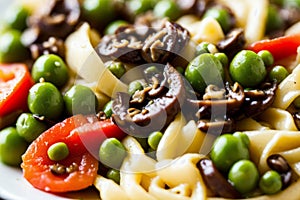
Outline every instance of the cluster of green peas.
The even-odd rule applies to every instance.
[[[27,100],[28,106],[30,112],[21,114],[16,121],[16,126],[3,129],[0,134],[0,159],[5,163],[11,165],[19,165],[21,162],[21,156],[26,150],[28,145],[33,141],[52,124],[46,123],[49,121],[55,122],[60,120],[67,116],[78,114],[91,114],[96,112],[98,100],[94,92],[89,87],[81,85],[74,85],[63,94],[60,90],[69,80],[69,74],[67,66],[61,58],[56,55],[50,54],[40,56],[34,63],[32,68],[31,75],[33,79],[36,83],[30,88]],[[59,143],[48,149],[48,153],[49,159],[57,161],[63,159],[68,155],[65,144]]]
[[[236,190],[245,196],[250,195],[250,193],[254,191],[259,188],[262,193],[267,194],[274,194],[280,191],[282,187],[282,182],[280,174],[277,171],[273,170],[266,171],[265,173],[260,176],[259,172],[255,164],[250,160],[250,156],[249,149],[250,141],[248,137],[245,133],[241,132],[236,132],[233,134],[224,134],[218,137],[215,141],[212,148],[210,153],[210,157],[217,168],[221,172],[228,178],[228,180]]]
[[[261,83],[267,79],[279,83],[290,74],[284,66],[278,65],[273,66],[274,62],[274,58],[270,52],[266,50],[263,50],[257,53],[249,50],[243,50],[237,53],[231,61],[230,64],[226,54],[217,51],[216,47],[212,44],[204,42],[197,45],[196,56],[189,64],[185,70],[184,75],[196,92],[203,93],[208,84],[212,84],[222,86],[225,79],[231,79],[232,81],[240,83],[245,88],[257,88]],[[229,76],[225,76],[228,72]]]
[[[99,151],[99,156],[101,163],[109,169],[106,174],[106,177],[113,180],[114,181],[119,184],[120,182],[120,172],[119,170],[127,154],[124,146],[118,139],[114,138],[107,138],[101,145]],[[137,138],[138,142],[141,144],[142,148],[146,150],[149,154],[151,156],[155,156],[151,154],[151,152],[157,150],[158,145],[163,135],[160,131],[156,131],[152,133],[151,133],[148,138]]]
[[[104,34],[113,34],[116,29],[121,25],[128,24],[128,22],[122,19],[118,19],[117,13],[113,3],[109,0],[100,0],[96,1],[92,0],[84,0],[82,4],[83,15],[87,20],[91,21],[95,21],[95,24],[107,24],[104,30]],[[179,6],[176,1],[172,0],[125,0],[125,5],[133,16],[137,16],[150,10],[151,10],[156,17],[161,18],[166,17],[173,21],[174,21],[184,14],[184,13]],[[222,28],[225,33],[229,31],[231,26],[231,17],[227,9],[215,6],[207,10],[203,16],[203,18],[208,17],[212,17],[218,21]]]

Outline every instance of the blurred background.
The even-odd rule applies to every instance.
[[[5,0],[0,0],[0,19],[2,19],[4,17],[5,11],[9,4],[10,3],[13,1]]]

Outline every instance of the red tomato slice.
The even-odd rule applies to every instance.
[[[23,161],[21,165],[24,177],[36,188],[49,192],[64,192],[80,190],[88,187],[92,185],[97,174],[98,166],[98,160],[89,153],[82,142],[76,129],[76,128],[88,123],[89,123],[88,118],[81,115],[76,115],[65,120],[55,125],[40,135],[29,147],[22,157]],[[57,163],[48,158],[47,151],[50,146],[57,142],[63,142],[67,144],[70,153],[68,157],[58,163],[68,167],[73,163],[78,164],[78,170],[64,175],[54,175],[50,170],[50,166]]]
[[[83,143],[90,153],[95,157],[99,159],[99,149],[103,141],[107,138],[117,138],[118,140],[122,140],[126,135],[111,119],[107,119],[102,121],[98,121],[92,124],[86,124],[76,129]]]
[[[27,110],[27,98],[29,90],[32,86],[34,82],[31,77],[27,67],[23,64],[0,64],[0,117],[8,114],[19,109],[24,111]]]
[[[300,45],[300,34],[296,34],[292,35],[289,35],[276,38],[272,39],[268,39],[255,42],[248,47],[246,48],[253,51],[257,53],[258,52],[262,50],[267,50],[271,52],[275,60],[279,60],[297,54],[297,49]]]

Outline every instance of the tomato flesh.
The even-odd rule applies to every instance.
[[[296,34],[292,35],[289,35],[276,38],[258,41],[250,45],[247,49],[251,50],[257,53],[258,52],[262,50],[267,50],[271,52],[275,60],[279,60],[287,57],[292,56],[297,54],[297,49],[300,45],[300,34]]]
[[[26,111],[27,109],[27,98],[29,90],[34,83],[28,70],[27,66],[23,64],[0,64],[0,117],[7,115],[17,110],[21,110]]]
[[[81,140],[90,153],[95,157],[99,159],[99,149],[103,141],[107,138],[118,138],[116,139],[121,140],[127,135],[110,119],[106,119],[108,120],[100,121],[90,124],[86,124],[76,129],[78,132]]]
[[[55,125],[46,131],[33,142],[22,157],[23,161],[21,165],[24,177],[36,188],[49,192],[64,192],[80,190],[88,187],[92,185],[97,174],[98,166],[98,160],[89,153],[83,144],[75,128],[89,123],[86,117],[80,115],[76,115],[67,119],[62,122]],[[68,167],[74,162],[78,165],[78,170],[64,175],[56,175],[51,172],[50,166],[56,164],[57,162],[50,160],[47,154],[47,151],[50,146],[57,142],[63,142],[67,144],[70,153],[67,158],[58,163]]]

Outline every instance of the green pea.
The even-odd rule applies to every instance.
[[[27,142],[31,142],[35,140],[39,135],[47,129],[47,125],[39,121],[30,113],[22,113],[17,120],[16,124],[16,128],[19,135],[24,138]]]
[[[260,84],[265,78],[267,74],[266,68],[263,61],[261,57],[256,54],[255,52],[248,50],[243,50],[236,54],[235,56],[231,62],[230,64],[229,71],[231,78],[235,81],[239,83],[244,87],[254,87]]]
[[[171,20],[175,20],[181,15],[181,11],[179,7],[176,3],[175,1],[171,0],[160,0],[155,6],[153,10],[154,15],[160,18],[168,17]]]
[[[123,145],[118,139],[114,138],[107,138],[109,139],[105,139],[103,143],[101,145],[99,151],[99,156],[101,163],[107,166],[115,169],[119,169],[123,161],[127,154],[126,151],[125,147]]]
[[[231,22],[231,17],[229,13],[226,9],[222,8],[213,7],[213,8],[208,9],[205,13],[203,17],[205,18],[207,17],[211,17],[215,19],[220,25],[222,29],[224,32],[228,32],[230,30]]]
[[[236,132],[232,135],[235,137],[239,138],[244,144],[248,149],[250,144],[250,140],[248,136],[249,135],[247,135],[243,132]]]
[[[0,131],[0,158],[1,162],[5,163],[5,164],[13,166],[19,166],[19,165],[22,161],[21,157],[25,152],[27,148],[28,145],[26,141],[21,137],[19,135],[15,127],[8,127]]]
[[[149,79],[150,79],[154,76],[160,73],[159,69],[155,66],[153,65],[154,66],[147,67],[144,71],[145,76]]]
[[[214,54],[214,56],[221,62],[223,67],[227,67],[229,62],[227,55],[224,53],[218,53],[220,52]]]
[[[66,143],[62,142],[58,142],[53,144],[48,148],[47,153],[47,154],[50,160],[55,161],[59,161],[63,160],[68,157],[69,153],[69,149]]]
[[[158,145],[163,135],[161,132],[157,131],[152,133],[151,133],[148,138],[148,143],[151,148],[151,149],[156,150],[157,150]]]
[[[106,35],[113,34],[114,34],[117,29],[122,26],[128,25],[128,22],[124,20],[118,20],[114,21],[109,24],[108,25],[106,28],[104,32]]]
[[[132,96],[135,92],[143,89],[143,87],[140,81],[136,80],[137,81],[133,81],[129,83],[128,88],[128,93]]]
[[[300,96],[296,97],[298,98],[295,98],[294,102],[293,100],[293,104],[298,110],[300,107]]]
[[[250,154],[248,148],[240,138],[232,135],[230,134],[223,134],[216,139],[212,147],[210,154],[210,156],[213,162],[219,170],[225,173],[227,173],[234,163],[240,160],[244,159],[248,159],[250,158]]]
[[[285,79],[289,74],[289,73],[285,67],[278,65],[276,66],[274,66],[269,73],[269,79],[273,81],[277,81],[275,82],[279,83]]]
[[[97,98],[95,94],[89,87],[82,85],[74,85],[64,94],[63,99],[65,104],[66,110],[69,115],[84,114],[91,114],[96,113],[97,105],[98,103]]]
[[[253,162],[249,160],[239,160],[233,165],[229,172],[228,177],[229,182],[231,183],[236,190],[242,194],[246,194],[252,191],[257,187],[259,179],[259,173],[257,168]]]
[[[27,48],[22,44],[21,39],[21,34],[19,31],[15,30],[9,30],[7,31],[6,31],[0,35],[0,62],[3,63],[21,62],[28,58],[29,58],[29,52]]]
[[[269,67],[273,65],[274,61],[273,55],[268,51],[266,50],[262,50],[257,53],[262,59],[266,67]]]
[[[202,42],[196,46],[196,50],[195,55],[197,56],[204,53],[211,53],[213,54],[218,53],[218,49],[217,48],[214,44],[207,42]]]
[[[282,182],[280,174],[278,172],[271,170],[263,174],[261,178],[260,177],[259,186],[260,190],[265,194],[274,194],[280,191],[282,187]]]
[[[58,89],[51,83],[47,82],[44,82],[40,83],[36,83],[29,91],[28,100],[27,98],[29,110],[34,114],[37,114],[41,116],[45,116],[46,118],[53,119],[58,119],[61,115],[63,111],[64,107],[64,104],[62,95]]]
[[[185,71],[185,76],[195,91],[202,93],[209,84],[213,84],[215,85],[222,86],[225,73],[223,67],[221,63],[213,54],[206,53],[202,54],[201,54],[191,61],[189,65],[187,67]]]
[[[108,65],[108,69],[118,78],[120,79],[126,72],[126,70],[124,64],[120,62],[113,62]]]
[[[112,108],[113,101],[112,100],[107,103],[105,105],[103,109],[103,111],[108,119],[109,118],[111,117],[113,113]]]
[[[128,8],[130,12],[134,15],[138,15],[144,13],[149,10],[153,8],[153,0],[129,0],[127,3]]]
[[[53,54],[49,54],[47,55],[43,55],[41,56],[34,62],[31,73],[33,78],[35,82],[39,82],[42,77],[46,82],[50,82],[54,84],[56,87],[60,87],[64,86],[67,82],[69,78],[69,74],[68,69],[65,63],[59,56]]]
[[[115,18],[117,13],[115,8],[114,1],[108,0],[83,0],[82,5],[82,11],[83,17],[93,25],[96,27],[104,28],[110,22]]]
[[[12,29],[17,29],[15,30],[23,31],[27,26],[27,19],[29,15],[29,11],[24,7],[20,5],[17,5],[10,7],[6,13],[5,14],[4,20],[8,27]]]
[[[107,178],[108,178],[114,181],[115,183],[120,184],[120,171],[115,169],[110,169],[107,173]]]
[[[284,23],[284,21],[280,15],[279,9],[275,6],[271,4],[268,7],[267,19],[266,26],[266,33],[269,33],[275,30],[281,29],[283,27]]]
[[[208,46],[211,44],[207,42],[202,42],[196,46],[196,56],[197,56],[204,53],[210,53],[209,48],[208,50]]]

